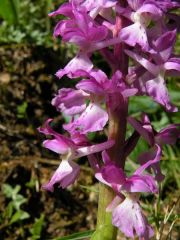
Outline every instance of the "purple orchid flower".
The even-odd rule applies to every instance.
[[[98,42],[103,40],[107,37],[108,33],[108,29],[104,26],[98,26],[93,20],[87,13],[84,8],[78,8],[72,4],[71,8],[71,12],[69,15],[70,5],[66,5],[62,7],[61,7],[55,12],[50,15],[54,16],[58,14],[64,14],[70,18],[66,20],[59,21],[55,28],[54,33],[54,37],[56,37],[61,36],[63,41],[67,42],[74,43],[84,50],[90,47],[93,43]]]
[[[82,84],[80,83],[75,86],[79,89],[78,90],[70,89],[61,89],[52,101],[52,103],[58,110],[63,111],[65,115],[68,115],[72,117],[72,121],[68,124],[65,124],[64,127],[67,131],[74,132],[77,128],[83,134],[85,134],[89,132],[99,131],[103,129],[108,120],[108,115],[106,111],[101,107],[102,99],[94,96],[96,91],[97,93],[97,88],[94,88],[95,92],[92,91],[89,89],[87,92],[87,88],[85,89],[85,86],[79,86]],[[89,86],[87,82],[86,87],[87,87]],[[100,88],[100,89],[102,93],[102,88]]]
[[[73,74],[78,76],[82,76],[86,77],[75,86],[79,90],[67,89],[61,89],[58,94],[53,100],[52,103],[57,109],[62,111],[66,114],[73,117],[71,123],[64,125],[65,129],[72,132],[76,129],[80,129],[81,133],[85,134],[89,132],[99,131],[103,129],[106,124],[108,120],[108,115],[106,111],[102,107],[105,102],[111,109],[115,109],[119,107],[119,103],[130,96],[136,94],[137,90],[133,88],[128,87],[122,79],[123,78],[119,70],[114,74],[110,80],[109,80],[104,72],[94,70],[89,73],[81,70]],[[87,99],[90,103],[86,106]],[[77,113],[80,116],[76,117]]]
[[[38,131],[46,135],[50,135],[54,137],[53,139],[44,141],[43,144],[44,147],[53,151],[56,153],[61,154],[61,158],[62,160],[58,168],[53,175],[51,179],[47,184],[43,185],[43,188],[53,192],[54,187],[54,184],[58,183],[60,187],[65,188],[71,184],[75,181],[79,173],[80,168],[77,164],[72,161],[72,160],[98,152],[102,151],[102,150],[110,148],[114,144],[114,140],[109,140],[103,143],[94,145],[89,145],[89,143],[85,137],[86,136],[80,135],[82,134],[77,133],[71,136],[71,139],[60,134],[54,131],[49,125],[49,124],[52,120],[53,119],[48,119],[45,123],[45,127],[37,129],[40,130]]]
[[[142,210],[138,201],[139,200],[138,195],[133,193],[134,194],[129,194],[129,196],[121,203],[112,209],[112,224],[120,229],[125,235],[125,236],[130,237],[134,239],[136,234],[139,238],[141,240],[148,240],[152,237],[154,236],[154,232],[152,228],[148,223],[146,218],[142,211]]]
[[[141,46],[143,50],[148,50],[149,46],[147,34],[147,27],[151,21],[152,20],[157,20],[162,17],[162,12],[161,10],[154,1],[148,2],[150,1],[138,0],[139,1],[133,0],[128,0],[129,7],[123,9],[123,8],[118,5],[116,7],[116,11],[121,15],[128,18],[133,22],[135,22],[133,24],[126,27],[121,30],[119,35],[120,39],[129,45],[131,46],[135,46],[137,44]]]
[[[128,177],[124,173],[123,169],[119,168],[116,164],[112,162],[106,152],[102,154],[103,160],[105,163],[103,167],[95,175],[96,178],[103,183],[113,188],[117,194],[120,192],[125,193],[132,192],[130,193],[148,192],[153,193],[157,193],[157,186],[153,177],[149,175],[145,174],[143,174],[143,171],[152,165],[158,162],[159,162],[159,155],[161,154],[161,150],[159,146],[157,146],[157,152],[156,157],[155,155],[153,159],[151,159],[136,170],[132,176]]]
[[[146,114],[143,114],[142,117],[142,122],[139,121],[132,117],[128,117],[128,121],[139,134],[148,142],[151,147],[157,144],[161,146],[165,144],[175,144],[177,140],[180,136],[180,124],[171,124],[168,126],[162,129],[158,132],[156,132],[152,126],[148,117]]]
[[[180,72],[180,64],[179,59],[171,56],[172,47],[173,47],[176,34],[175,30],[170,32],[166,32],[155,41],[153,42],[154,48],[151,52],[151,55],[155,63],[153,63],[145,58],[129,50],[125,50],[126,54],[131,57],[137,62],[143,66],[148,72],[146,72],[141,76],[140,80],[144,87],[139,91],[144,91],[156,101],[165,107],[167,111],[177,112],[177,108],[169,102],[170,101],[164,78],[166,73],[170,72],[176,73]]]
[[[153,177],[149,175],[143,173],[144,170],[153,164],[157,163],[159,160],[159,154],[161,152],[160,148],[157,146],[159,153],[155,157],[137,169],[131,177],[127,177],[122,169],[116,166],[110,159],[105,150],[102,155],[105,165],[101,168],[98,171],[95,175],[97,179],[108,186],[113,188],[117,195],[116,196],[107,208],[107,211],[112,211],[112,224],[119,228],[126,236],[134,238],[136,233],[140,239],[147,239],[151,238],[154,234],[152,229],[147,220],[143,214],[140,206],[138,201],[139,199],[139,193],[143,192],[156,193],[158,192],[157,186]],[[124,194],[126,197],[125,199]]]
[[[180,129],[179,131],[180,124],[172,124],[165,128],[160,131],[159,133],[154,130],[150,123],[148,116],[144,114],[142,118],[143,118],[142,122],[140,122],[135,119],[131,117],[128,117],[128,121],[139,134],[147,141],[151,148],[148,151],[141,154],[138,159],[141,164],[143,164],[153,158],[153,156],[158,156],[159,154],[159,160],[160,158],[160,152],[158,155],[156,146],[159,146],[161,149],[164,144],[175,144],[176,140],[180,137]],[[155,177],[157,181],[161,181],[164,179],[164,175],[161,172],[159,162],[157,162],[151,166],[153,169],[155,173]]]

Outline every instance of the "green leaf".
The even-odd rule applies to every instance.
[[[30,230],[30,231],[32,235],[32,240],[36,240],[41,238],[41,234],[44,223],[44,215],[42,214],[39,219],[36,219],[35,222]]]
[[[3,184],[2,187],[2,191],[4,195],[8,198],[12,198],[13,192],[13,188],[8,184]]]
[[[19,6],[19,0],[0,0],[0,16],[4,19],[9,23],[12,24],[16,24],[18,22]]]
[[[75,233],[71,235],[63,237],[52,239],[55,240],[81,240],[86,239],[91,237],[94,232],[94,230],[90,230],[90,231],[81,232],[79,233]]]
[[[6,208],[3,215],[4,217],[10,219],[12,217],[13,211],[13,202],[11,201]]]
[[[28,105],[28,103],[27,102],[23,102],[22,104],[17,107],[17,117],[20,118],[25,118],[26,116],[26,112]]]
[[[28,213],[22,210],[20,210],[16,211],[16,212],[12,217],[10,223],[11,224],[15,223],[15,222],[29,218],[30,216]]]
[[[26,202],[27,200],[25,197],[19,194],[18,193],[15,197],[14,195],[13,201],[13,205],[16,210],[20,210],[20,206]]]
[[[8,198],[10,198],[14,199],[19,191],[20,191],[21,188],[20,185],[16,185],[15,188],[12,188],[11,185],[7,184],[3,184],[2,187],[2,191],[4,195]]]
[[[36,185],[36,179],[31,179],[30,181],[25,184],[25,186],[31,189],[34,189]]]

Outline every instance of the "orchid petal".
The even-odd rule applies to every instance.
[[[174,105],[170,103],[170,100],[167,88],[166,89],[164,78],[160,75],[159,74],[156,78],[149,80],[146,83],[146,88],[149,95],[157,102],[165,107],[167,111],[172,112],[176,112],[179,110]]]
[[[127,50],[125,50],[125,53],[139,63],[152,74],[155,76],[159,73],[159,67],[157,67],[157,66],[146,59],[135,53],[131,51]]]
[[[46,140],[43,142],[43,146],[48,149],[56,153],[60,154],[64,154],[68,153],[69,149],[70,149],[69,146],[62,140],[60,139],[56,140],[58,139],[54,139],[50,140]]]
[[[169,70],[174,70],[180,72],[180,59],[178,58],[170,58],[164,65],[164,69]]]
[[[85,95],[82,91],[78,90],[74,90],[69,88],[63,88],[59,90],[57,95],[53,98],[51,103],[57,108],[57,110],[61,111],[66,115],[73,115],[81,113],[86,109],[85,96]]]
[[[155,140],[157,144],[161,145],[165,144],[169,144],[174,145],[176,142],[179,137],[180,139],[180,124],[172,124],[167,127],[163,129],[155,136]]]
[[[81,132],[84,134],[88,133],[89,132],[93,132],[102,130],[106,124],[108,120],[108,115],[106,111],[102,109],[99,105],[94,103],[90,103],[86,109],[80,116],[77,120],[73,122],[73,123],[75,127],[79,127]]]
[[[53,175],[51,179],[48,183],[43,185],[42,188],[47,190],[53,192],[54,188],[54,184],[56,184],[58,183],[60,187],[65,188],[72,184],[76,179],[79,173],[80,168],[79,167],[77,164],[71,161],[69,161],[63,160],[60,164],[58,168]]]
[[[93,145],[85,147],[82,147],[78,148],[77,152],[77,156],[80,157],[92,154],[94,153],[103,151],[103,150],[111,148],[114,144],[114,140],[109,140],[103,143]]]
[[[134,126],[132,127],[146,140],[151,146],[154,145],[154,137],[151,131],[148,131],[145,127],[144,129],[143,124],[138,121],[135,118],[131,117],[126,118],[128,119],[128,123],[132,125],[130,126]]]
[[[158,191],[158,190],[157,186],[153,177],[149,175],[143,175],[141,176],[133,174],[133,176],[129,177],[126,181],[121,188],[121,191],[125,191],[134,193],[143,192],[157,193]]]
[[[112,224],[117,227],[128,237],[134,238],[135,236],[135,232],[141,238],[148,239],[154,235],[153,231],[151,227],[147,222],[147,220],[143,214],[140,205],[135,201],[131,199],[127,198],[122,202],[122,203],[113,210],[112,215]]]
[[[101,171],[102,175],[105,180],[106,181],[112,185],[110,186],[121,185],[125,182],[126,178],[126,176],[124,172],[121,168],[119,168],[113,164],[111,163],[112,164],[108,164],[103,167],[102,167]]]
[[[66,65],[64,69],[60,69],[56,74],[56,75],[58,78],[62,78],[65,74],[66,75],[71,78],[73,78],[73,73],[77,71],[78,70],[83,70],[88,72],[89,71],[93,68],[93,65],[89,58],[86,54],[82,54],[80,53],[75,57]]]
[[[131,46],[136,46],[134,45],[139,44],[143,49],[147,50],[149,45],[148,43],[146,31],[145,27],[144,27],[139,23],[137,22],[127,27],[123,28],[120,32],[119,36],[121,40],[125,42],[127,44]],[[127,49],[126,51],[128,51]]]
[[[153,169],[155,173],[155,179],[160,182],[164,179],[164,175],[161,173],[160,166],[160,161],[162,153],[160,146],[156,144],[155,147],[155,148],[150,149],[150,151],[145,152],[140,155],[138,159],[142,166],[137,169],[134,174],[141,175],[144,170],[150,168],[148,167],[153,168]]]

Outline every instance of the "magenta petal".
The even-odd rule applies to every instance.
[[[107,152],[108,151],[103,151],[102,154],[102,159],[105,165],[106,164],[107,164],[111,162],[111,160]]]
[[[78,70],[83,70],[88,72],[89,71],[93,68],[93,65],[89,58],[86,54],[82,54],[80,53],[75,57],[66,65],[64,69],[60,69],[56,74],[56,75],[58,78],[62,78],[64,75],[68,75],[68,77],[72,78],[74,73]]]
[[[56,146],[54,146],[54,144],[56,145],[57,143],[57,146],[59,141],[60,146],[64,146],[61,148],[65,149],[65,146],[69,146],[69,148],[74,148],[75,146],[75,145],[72,140],[56,132],[51,128],[49,124],[52,120],[53,119],[48,119],[45,123],[44,125],[46,126],[38,128],[38,131],[46,135],[50,135],[54,137],[57,140],[54,142],[51,143],[53,144],[46,142],[48,143],[45,143],[46,141],[44,143],[48,145],[46,146],[51,146],[55,148],[56,150]],[[51,140],[46,140],[49,141],[53,141]]]
[[[118,196],[115,196],[115,197],[109,205],[107,206],[106,211],[107,212],[112,212],[121,202],[122,200],[123,199]]]
[[[119,36],[122,41],[123,41],[127,44],[131,46],[136,46],[134,45],[139,44],[143,49],[147,50],[149,45],[148,42],[146,31],[145,27],[144,27],[139,23],[135,23],[131,25],[122,29]]]
[[[77,150],[77,156],[80,157],[88,155],[95,153],[100,152],[107,149],[111,148],[114,144],[114,140],[109,140],[107,141],[102,143],[89,146],[85,147],[79,147]]]
[[[150,131],[147,130],[149,129],[144,128],[142,123],[141,123],[134,118],[132,117],[128,117],[128,123],[132,125],[135,130],[148,142],[151,146],[154,145],[154,137],[152,132]]]
[[[163,129],[155,136],[155,140],[157,144],[161,145],[166,144],[170,144],[174,145],[176,142],[179,137],[180,139],[180,124],[172,124],[167,127]]]
[[[146,3],[144,4],[138,9],[138,13],[150,13],[151,15],[151,19],[152,17],[154,21],[154,17],[156,19],[162,16],[163,13],[162,12],[155,4],[150,3]],[[149,18],[149,15],[148,16]]]
[[[132,9],[136,11],[137,10],[143,5],[144,1],[145,0],[127,0],[128,4]]]
[[[135,88],[129,89],[131,88],[127,89],[126,88],[123,92],[122,90],[122,94],[124,98],[129,98],[127,97],[134,96],[138,91],[139,90]]]
[[[80,168],[79,167],[77,164],[72,161],[69,161],[63,160],[60,164],[58,168],[53,175],[51,179],[48,183],[43,185],[42,188],[47,190],[53,192],[54,188],[54,184],[56,184],[58,183],[60,187],[65,188],[67,187],[75,181],[79,173]]]
[[[155,76],[157,76],[159,72],[159,67],[158,67],[154,64],[149,61],[141,56],[131,51],[127,50],[125,50],[125,53],[136,61],[140,64],[152,74]]]
[[[85,96],[82,91],[68,88],[63,88],[59,90],[57,95],[53,98],[51,103],[57,108],[57,110],[61,111],[66,115],[73,115],[81,113],[86,109]]]
[[[106,181],[111,184],[111,186],[119,184],[120,185],[121,185],[125,182],[126,176],[124,172],[121,168],[119,168],[113,164],[111,163],[109,164],[108,164],[103,167],[102,167],[101,171],[102,175],[105,180]]]
[[[103,40],[107,37],[108,33],[108,31],[106,27],[102,26],[98,26],[96,27],[91,27],[89,30],[88,35],[89,41],[94,42],[98,42]]]
[[[164,64],[164,68],[167,70],[173,70],[179,72],[180,72],[180,59],[178,58],[171,58]]]
[[[54,139],[50,140],[46,140],[43,142],[43,146],[48,149],[56,153],[60,154],[64,154],[68,153],[69,148],[70,149],[69,147],[63,140],[59,139]]]
[[[102,183],[110,187],[111,187],[111,184],[104,179],[101,172],[97,172],[95,175],[95,178]]]
[[[176,31],[170,31],[166,32],[162,35],[156,40],[153,43],[155,49],[161,57],[163,62],[166,62],[169,58],[172,52],[173,47],[176,40]]]
[[[58,15],[64,15],[71,18],[72,17],[73,17],[72,9],[72,5],[69,3],[65,3],[61,5],[57,10],[52,12],[48,14],[48,16],[53,17],[57,16]]]
[[[153,177],[149,175],[134,175],[130,177],[126,180],[126,181],[121,188],[121,191],[124,190],[128,192],[136,193],[140,192],[144,192],[157,193],[158,191],[158,190],[157,186]]]
[[[100,94],[104,94],[104,90],[102,85],[101,85],[93,79],[86,79],[88,80],[83,80],[79,82],[76,86],[77,89],[80,89],[89,93],[98,94],[98,95]]]
[[[85,134],[89,132],[93,132],[102,130],[106,124],[108,120],[108,115],[106,111],[101,108],[98,104],[94,104],[92,102],[74,123],[75,126],[79,128],[83,134]]]
[[[170,103],[170,99],[167,88],[166,89],[164,78],[160,75],[159,74],[156,78],[149,80],[146,83],[146,88],[149,95],[157,102],[165,107],[167,111],[172,112],[176,112],[179,110],[174,105]]]
[[[147,169],[152,168],[154,171],[155,175],[155,179],[160,182],[164,179],[164,175],[161,172],[160,165],[160,161],[162,153],[161,148],[156,144],[154,148],[150,149],[150,150],[141,154],[138,159],[142,166],[137,169],[134,174],[141,175],[144,170]]]
[[[147,222],[147,220],[143,214],[140,206],[137,201],[135,201],[129,198],[126,198],[120,205],[113,210],[112,215],[112,224],[117,227],[128,237],[134,238],[136,234],[141,239],[147,239],[151,238],[154,234],[152,229],[150,225]]]

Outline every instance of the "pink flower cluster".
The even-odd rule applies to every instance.
[[[171,103],[166,84],[165,78],[169,75],[177,75],[180,71],[180,59],[173,52],[177,32],[179,28],[179,17],[170,11],[180,7],[179,1],[163,0],[95,0],[71,0],[63,4],[55,11],[48,15],[52,17],[62,14],[66,18],[58,22],[54,31],[54,37],[61,37],[63,41],[78,46],[77,55],[63,68],[56,73],[57,78],[61,78],[65,75],[71,79],[75,78],[80,79],[74,88],[61,88],[52,100],[52,105],[70,119],[69,123],[64,124],[63,129],[68,132],[66,136],[56,132],[50,126],[51,119],[47,120],[43,128],[38,128],[40,132],[53,138],[43,141],[43,146],[61,155],[62,161],[50,181],[42,187],[52,192],[56,183],[64,189],[74,182],[79,174],[80,168],[74,160],[83,156],[88,156],[89,163],[95,172],[95,177],[101,182],[112,188],[117,196],[107,207],[107,211],[112,211],[112,224],[119,228],[127,237],[133,238],[137,236],[141,239],[150,239],[154,233],[140,207],[139,198],[141,193],[157,194],[158,190],[158,182],[163,180],[164,176],[160,168],[160,161],[162,154],[162,145],[167,144],[174,144],[179,136],[178,124],[172,124],[158,132],[153,128],[147,115],[143,112],[141,121],[127,115],[128,98],[135,95],[146,95],[164,107],[166,111],[174,112],[178,109]],[[111,156],[113,146],[117,145],[117,135],[114,139],[112,133],[104,143],[92,144],[88,139],[87,134],[105,129],[107,125],[111,125],[111,118],[113,114],[119,119],[123,119],[124,132],[128,122],[134,129],[134,133],[130,137],[120,141],[121,145],[115,159]],[[138,159],[140,166],[131,176],[127,176],[124,170],[125,159],[134,149],[141,136],[149,144],[149,150],[141,154]],[[93,64],[93,54],[97,50],[105,59],[112,69],[112,74],[109,78],[104,72]],[[128,58],[133,62],[128,68]],[[113,151],[118,151],[117,146]]]

